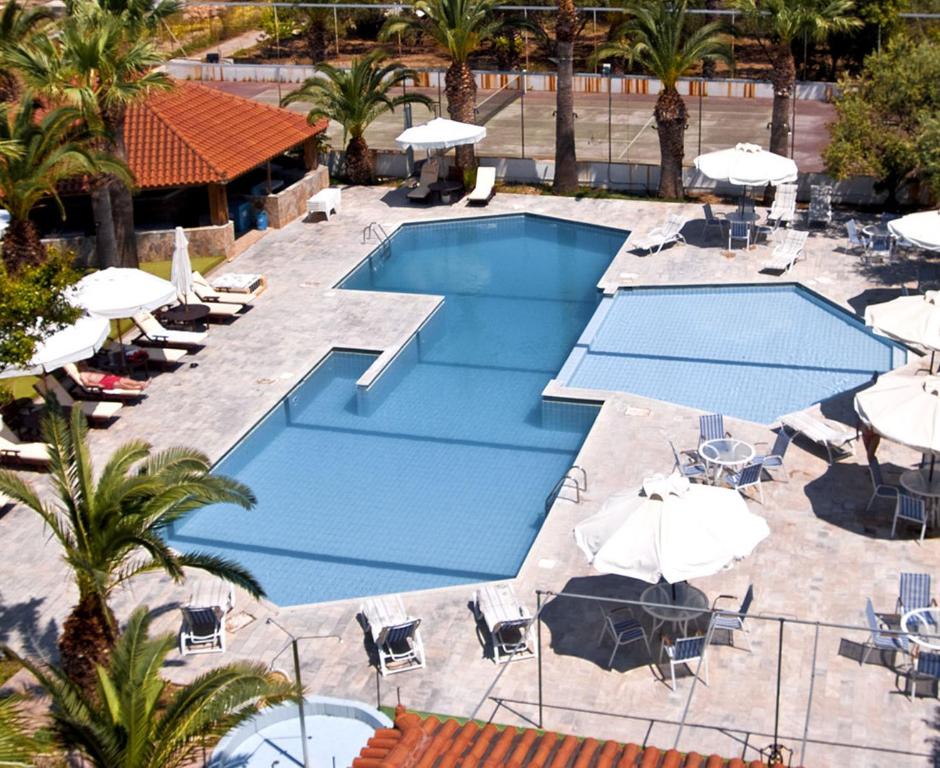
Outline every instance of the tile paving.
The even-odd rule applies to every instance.
[[[111,428],[93,431],[93,451],[99,458],[130,437],[144,437],[160,448],[180,443],[198,446],[216,460],[334,346],[387,350],[403,342],[436,304],[435,297],[350,292],[332,288],[374,246],[362,242],[362,227],[377,220],[389,231],[403,221],[481,214],[462,203],[449,207],[408,208],[400,194],[387,188],[345,189],[343,213],[328,222],[296,222],[260,240],[223,270],[264,272],[270,285],[245,318],[212,329],[208,345],[179,370],[156,378],[144,403],[127,410]],[[787,455],[791,481],[765,484],[766,504],[751,507],[769,521],[772,536],[736,568],[696,582],[710,597],[756,587],[755,613],[860,625],[866,595],[883,611],[893,610],[900,570],[934,571],[939,541],[890,540],[887,506],[863,513],[870,485],[864,465],[855,457],[830,467],[818,453],[800,442]],[[865,632],[822,628],[787,624],[782,665],[781,742],[797,752],[792,764],[923,765],[935,763],[938,701],[928,695],[912,703],[898,691],[893,672],[875,661],[859,667],[856,644]],[[672,747],[692,680],[683,677],[676,694],[663,684],[637,649],[623,650],[611,671],[602,669],[610,650],[597,647],[598,604],[557,597],[542,611],[544,726],[558,731]],[[592,575],[570,537],[573,524],[596,511],[605,498],[671,466],[668,439],[689,447],[697,436],[697,411],[615,392],[609,396],[577,460],[589,473],[589,486],[580,503],[557,501],[516,580],[516,591],[534,606],[536,589],[635,598],[641,586]],[[538,666],[529,660],[497,668],[484,657],[467,604],[473,589],[458,587],[407,594],[404,601],[421,618],[428,668],[379,681],[383,704],[399,700],[414,709],[528,725],[537,716]],[[230,636],[228,659],[256,659],[290,670],[285,636],[265,619],[272,617],[295,634],[340,637],[301,641],[304,681],[312,692],[375,701],[377,686],[354,601],[285,608],[241,596],[236,610],[247,623]],[[717,644],[710,649],[710,684],[696,686],[678,748],[749,757],[773,740],[778,624],[753,621],[754,654]],[[56,550],[34,515],[15,507],[0,519],[0,640],[45,655],[54,654],[54,636],[75,597]],[[765,249],[725,254],[716,239],[703,244],[693,220],[688,243],[646,258],[621,250],[601,283],[605,286],[780,281],[758,272]],[[807,257],[789,275],[851,310],[899,294],[899,286],[934,279],[934,266],[921,261],[868,269],[840,249],[844,239],[834,228],[811,236]],[[499,194],[482,213],[529,211],[644,231],[660,223],[670,205],[652,202],[572,199]],[[159,613],[157,628],[176,632],[185,587],[149,576],[136,582],[114,600],[119,617],[141,602]],[[223,658],[212,655],[174,659],[166,675],[182,681]],[[768,427],[729,419],[730,431],[752,441],[773,439]],[[827,415],[851,422],[851,398],[842,396],[820,406]],[[883,463],[907,466],[917,458],[900,447],[885,445],[880,453]],[[692,204],[680,206],[694,220],[702,209]]]

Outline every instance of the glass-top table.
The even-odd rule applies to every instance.
[[[674,584],[660,583],[647,588],[641,595],[644,611],[654,619],[651,638],[667,623],[679,627],[679,637],[686,637],[688,633],[688,623],[708,610],[708,599],[704,592],[685,583]]]
[[[727,468],[736,468],[751,461],[755,454],[754,446],[744,441],[733,438],[721,438],[703,442],[698,449],[699,456],[705,461],[707,467],[712,470],[712,482],[717,482],[720,478],[722,472]]]

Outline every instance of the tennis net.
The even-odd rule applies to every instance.
[[[478,125],[485,125],[508,106],[521,97],[523,85],[520,75],[516,75],[502,87],[488,96],[475,107],[476,121]]]

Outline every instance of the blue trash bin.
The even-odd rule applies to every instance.
[[[256,218],[256,229],[261,230],[266,230],[268,227],[268,216],[267,212],[262,210],[257,213]]]

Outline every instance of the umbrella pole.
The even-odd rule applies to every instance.
[[[929,477],[928,479],[930,483],[933,481],[935,462],[935,458],[936,458],[934,454],[932,454],[931,457]]]

